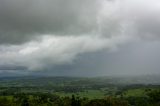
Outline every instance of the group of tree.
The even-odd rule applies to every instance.
[[[100,99],[90,99],[83,97],[84,98],[77,96],[73,95],[70,97],[59,97],[59,96],[47,93],[38,93],[33,95],[21,93],[15,94],[11,96],[1,96],[0,99],[0,106],[160,106],[160,90],[153,90],[155,91],[150,91],[148,92],[146,97],[129,97],[125,98],[121,97],[117,98],[118,97],[107,97]]]

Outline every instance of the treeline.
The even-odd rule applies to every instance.
[[[18,94],[11,97],[1,97],[0,100],[0,106],[129,106],[128,102],[126,100],[115,98],[108,97],[103,99],[94,99],[90,100],[87,98],[81,98],[78,96],[71,95],[73,96],[71,97],[60,97],[56,95],[46,94],[27,95],[25,94]]]
[[[59,92],[72,93],[83,92],[87,90],[101,90],[101,89],[106,87],[109,88],[109,87],[113,88],[115,86],[113,85],[97,85],[99,84],[95,85],[82,85],[78,84],[80,85],[71,85],[55,86],[23,86],[17,87],[19,86],[15,87],[0,87],[0,95],[6,96],[7,95],[14,95],[12,94],[17,93],[25,91],[34,92],[38,90],[41,92],[45,92],[43,91],[50,92]],[[118,86],[116,86],[117,88],[118,90]]]
[[[44,93],[28,94],[21,93],[15,94],[11,96],[1,96],[0,99],[0,106],[160,106],[160,90],[153,90],[155,91],[150,91],[148,92],[146,97],[130,97],[126,98],[120,97],[119,98],[113,97],[106,97],[102,99],[94,99],[82,98],[76,95],[72,95],[72,97],[59,97],[59,96],[48,93]]]

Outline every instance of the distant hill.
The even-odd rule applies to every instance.
[[[123,85],[140,84],[146,84],[159,85],[160,83],[160,76],[158,75],[149,75],[147,76],[133,76],[109,77],[94,77],[90,78],[84,77],[60,77],[56,76],[52,77],[42,76],[28,76],[18,77],[14,76],[10,77],[0,77],[0,85],[3,86],[36,86],[45,86],[59,84],[68,83],[76,85],[80,84],[83,85],[104,85],[111,84],[115,85],[119,84]]]

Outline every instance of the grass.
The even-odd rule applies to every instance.
[[[140,89],[142,88],[138,89],[132,89],[128,90],[123,93],[125,97],[131,97],[129,96],[140,97],[145,96],[146,92],[145,93],[145,89]]]
[[[148,89],[145,88],[139,88],[135,89],[130,89],[126,91],[123,92],[124,97],[132,97],[130,96],[137,97],[142,97],[146,96],[147,92],[146,90]],[[150,88],[149,87],[150,91],[160,89],[158,88]]]
[[[5,97],[6,99],[11,101],[13,98],[13,96],[0,96],[0,99]]]
[[[87,90],[87,91],[75,93],[71,93],[59,92],[54,93],[62,97],[69,96],[70,98],[73,94],[78,96],[81,97],[86,97],[90,99],[101,98],[103,98],[105,93],[104,91],[100,90]]]

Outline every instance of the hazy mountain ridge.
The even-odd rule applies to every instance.
[[[1,77],[0,80],[0,85],[3,86],[3,85],[12,86],[45,86],[59,84],[67,83],[69,84],[73,84],[75,85],[81,83],[82,85],[86,85],[90,84],[92,85],[96,84],[100,85],[115,84],[113,85],[120,84],[128,85],[137,84],[146,84],[159,85],[160,83],[160,76],[158,75],[150,75],[148,76],[135,76],[115,77],[94,77],[90,78],[82,77],[68,77],[62,76],[56,77],[38,76],[34,76],[16,77]]]

